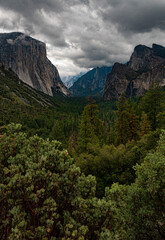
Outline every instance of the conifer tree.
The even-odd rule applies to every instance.
[[[151,126],[149,122],[147,114],[144,112],[142,114],[140,126],[140,130],[139,135],[142,136],[149,133],[151,130]]]
[[[142,99],[141,103],[141,107],[142,111],[144,111],[148,116],[148,118],[150,122],[152,130],[155,130],[157,127],[157,116],[162,110],[163,112],[163,103],[165,99],[165,95],[161,87],[158,82],[159,81],[154,80],[150,88],[147,92]]]
[[[117,105],[118,110],[117,111],[117,117],[115,127],[116,125],[117,142],[117,144],[125,144],[128,140],[130,137],[130,120],[129,122],[130,117],[129,110],[129,106],[125,97],[123,93],[119,99]]]
[[[116,129],[117,140],[117,144],[125,144],[130,140],[136,140],[138,136],[139,124],[139,118],[135,111],[135,107],[130,100],[128,104],[128,102],[124,94],[124,92],[119,99],[117,105],[118,108],[117,113],[117,117],[115,125]]]
[[[98,138],[101,131],[102,125],[98,115],[99,112],[98,107],[96,104],[91,103],[87,105],[86,105],[83,112],[81,120],[80,128],[79,145],[80,151],[85,151],[87,147],[87,144]]]
[[[68,147],[69,153],[73,155],[75,152],[75,142],[73,130],[73,125],[72,128],[68,143]]]
[[[51,131],[49,135],[50,139],[54,139],[59,141],[64,142],[65,137],[64,134],[62,127],[62,123],[61,125],[59,120],[54,120],[54,124]]]
[[[135,112],[134,108],[131,108],[130,113],[130,117],[129,115],[130,121],[130,133],[129,140],[133,140],[132,139],[136,140],[138,136],[139,124],[139,119]]]

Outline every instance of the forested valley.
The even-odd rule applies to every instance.
[[[52,239],[75,240],[92,239],[115,239],[128,240],[149,239],[154,240],[165,239],[165,193],[164,189],[165,179],[165,93],[156,80],[144,96],[134,99],[127,99],[123,93],[117,101],[104,101],[98,97],[79,98],[75,97],[67,98],[62,96],[50,97],[43,94],[44,104],[41,104],[41,97],[29,95],[28,90],[16,78],[14,82],[9,80],[12,73],[6,72],[8,88],[4,85],[3,76],[0,80],[0,205],[0,239]],[[26,93],[26,101],[22,97]],[[18,87],[14,88],[17,81]]]

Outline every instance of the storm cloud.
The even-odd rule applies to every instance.
[[[127,62],[133,49],[138,44],[144,44],[150,47],[153,42],[158,44],[165,45],[165,0],[159,0],[100,0],[46,0],[0,0],[0,32],[20,31],[30,35],[46,43],[48,56],[53,63],[57,66],[62,76],[73,75],[79,72],[98,66],[111,65],[115,62]]]

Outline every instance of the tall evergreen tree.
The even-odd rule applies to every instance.
[[[87,105],[86,105],[82,114],[81,122],[80,127],[79,145],[80,151],[85,151],[89,142],[91,142],[98,137],[101,132],[102,125],[98,115],[99,112],[98,107],[96,104],[91,103]]]
[[[135,108],[134,104],[129,100],[129,103],[127,100],[124,94],[124,92],[119,99],[117,105],[118,108],[117,113],[117,117],[115,125],[116,129],[117,140],[117,144],[125,144],[130,140],[136,140],[138,136],[139,124],[139,118],[136,113],[134,108]]]
[[[148,116],[151,126],[152,130],[155,130],[157,127],[157,116],[162,110],[163,112],[163,103],[165,99],[165,95],[161,87],[158,82],[159,81],[154,80],[150,88],[147,92],[143,97],[141,101],[140,107],[141,105],[141,110],[145,112]]]
[[[73,156],[75,153],[76,145],[76,141],[73,130],[73,125],[72,128],[68,143],[68,149],[69,153]]]
[[[129,123],[130,127],[130,133],[129,140],[133,140],[134,139],[136,140],[138,136],[139,124],[139,118],[136,114],[134,108],[131,108],[130,113],[129,120],[130,118],[130,125]]]
[[[142,136],[149,133],[151,130],[151,126],[148,119],[147,114],[143,112],[142,114],[140,126],[140,130],[139,135]]]
[[[54,123],[51,131],[49,135],[50,139],[54,139],[59,141],[64,142],[65,138],[64,132],[62,128],[63,127],[59,120],[54,120]]]
[[[124,94],[124,92],[119,99],[117,105],[118,110],[117,111],[117,117],[115,125],[116,127],[117,140],[117,144],[125,144],[128,140],[130,137],[130,120],[129,122],[130,117],[129,110],[129,106]]]

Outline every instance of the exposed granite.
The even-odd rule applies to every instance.
[[[109,100],[118,99],[120,95],[124,92],[127,97],[138,96],[142,95],[148,90],[154,79],[157,79],[161,86],[165,86],[165,48],[159,45],[153,44],[152,48],[141,45],[136,46],[132,55],[131,56],[130,60],[127,65],[116,63],[113,67],[112,71],[107,77],[105,86],[103,96],[105,100]]]
[[[70,95],[69,91],[64,85],[60,78],[57,68],[51,63],[47,57],[46,52],[46,44],[22,33],[17,32],[13,32],[9,33],[0,34],[0,60],[6,67],[10,68],[17,74],[20,79],[32,87],[45,93],[51,96],[57,92],[60,92],[65,95]]]

